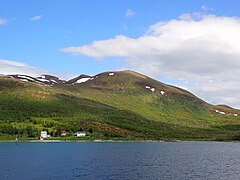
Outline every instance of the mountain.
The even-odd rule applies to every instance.
[[[13,78],[18,79],[22,81],[28,82],[32,82],[42,84],[48,85],[61,84],[66,82],[65,80],[61,80],[57,77],[50,75],[44,75],[37,77],[32,77],[27,75],[23,75],[17,74],[15,75],[9,75],[5,76],[5,77],[9,78]],[[2,76],[3,78],[4,76],[3,74]]]
[[[159,82],[144,75],[131,71],[112,71],[98,74],[94,76],[85,75],[81,75],[68,81],[62,80],[57,77],[48,75],[43,75],[39,77],[32,77],[24,75],[0,75],[0,137],[9,138],[17,134],[24,136],[35,137],[41,129],[47,129],[51,134],[58,134],[60,130],[65,130],[70,134],[81,128],[87,132],[90,128],[93,132],[90,138],[97,139],[125,139],[134,140],[138,139],[171,140],[175,139],[194,140],[235,140],[240,138],[239,133],[240,126],[239,122],[240,118],[240,111],[224,105],[219,105],[215,106],[207,103],[186,90]]]

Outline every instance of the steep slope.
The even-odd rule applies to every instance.
[[[76,85],[61,86],[56,86],[56,88],[64,89],[70,92],[74,93],[74,95],[91,99],[122,109],[129,109],[153,120],[160,120],[175,123],[182,125],[187,120],[187,124],[191,126],[195,124],[198,126],[207,122],[204,126],[210,123],[206,121],[206,117],[211,119],[211,114],[216,114],[216,110],[220,108],[211,105],[203,101],[187,91],[176,87],[167,85],[135,72],[129,71],[122,71],[118,72],[105,72],[92,77],[91,80],[87,81],[84,83]],[[239,113],[239,111],[234,109],[235,113]],[[178,120],[182,118],[182,122]],[[226,111],[226,113],[230,111]]]
[[[179,88],[162,83],[141,74],[131,71],[119,71],[117,72],[105,72],[94,76],[82,75],[66,82],[50,76],[44,75],[44,79],[47,79],[46,83],[39,83],[35,80],[26,82],[19,78],[19,76],[9,78],[4,76],[0,77],[0,119],[1,123],[0,130],[3,134],[16,134],[20,133],[35,136],[25,129],[31,129],[33,133],[45,128],[51,132],[56,133],[58,129],[63,129],[69,132],[73,132],[80,128],[87,129],[92,128],[94,132],[94,138],[103,138],[158,139],[232,139],[238,137],[240,114],[239,110],[223,106],[213,106],[203,101],[187,91]],[[51,79],[58,83],[48,83]]]

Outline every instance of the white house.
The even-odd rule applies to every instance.
[[[45,138],[50,138],[50,135],[47,134],[47,131],[41,131],[41,133],[40,137]]]
[[[87,134],[83,131],[77,131],[75,134],[76,137],[85,137],[86,135]]]
[[[62,130],[64,131],[61,131],[60,135],[62,136],[66,136],[67,135],[66,131]]]

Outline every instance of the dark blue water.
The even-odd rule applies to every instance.
[[[197,142],[151,143],[118,143],[113,143],[20,143],[17,145],[14,143],[0,143],[0,179],[63,179],[182,179],[240,179],[240,143]]]

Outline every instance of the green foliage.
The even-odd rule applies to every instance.
[[[87,131],[91,134],[93,133],[93,132],[92,128],[91,128]]]

